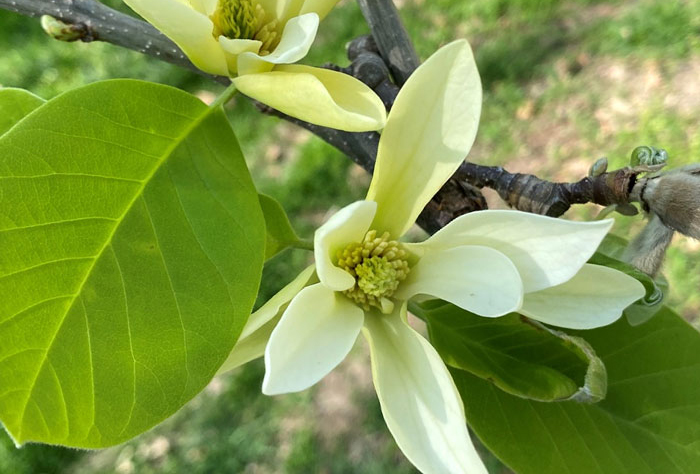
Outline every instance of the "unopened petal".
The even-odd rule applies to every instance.
[[[295,63],[305,57],[315,38],[320,18],[314,12],[289,19],[285,26],[279,43],[275,49],[269,54],[261,56],[255,52],[243,54],[238,58],[238,71],[240,75],[265,72],[271,69],[271,65]]]
[[[357,201],[343,208],[336,213],[314,233],[314,254],[318,275],[322,284],[335,291],[342,291],[352,288],[355,282],[354,278],[348,273],[335,265],[337,251],[344,249],[348,245],[355,242],[361,242],[368,230],[376,211],[376,203],[369,201]]]
[[[407,325],[398,312],[406,312],[404,303],[393,315],[367,314],[363,331],[370,344],[373,379],[385,421],[397,444],[408,459],[423,473],[453,473],[486,474],[486,470],[471,442],[466,425],[464,409],[458,392],[450,375],[441,359],[431,344]]]
[[[443,249],[461,245],[480,245],[494,248],[507,256],[514,263],[521,275],[525,292],[532,292],[560,284],[572,278],[593,254],[613,223],[612,220],[588,222],[577,222],[511,210],[488,210],[466,214],[454,220],[423,243],[411,246],[415,248]]]
[[[381,99],[365,84],[351,76],[340,72],[300,65],[281,65],[275,67],[273,71],[259,74],[245,74],[234,79],[235,84],[241,92],[288,115],[311,123],[341,130],[355,132],[377,130],[382,128],[386,120],[386,111]]]
[[[263,393],[271,395],[301,391],[313,385],[320,380],[345,358],[351,349],[362,327],[364,316],[363,310],[339,293],[330,290],[321,284],[316,284],[303,289],[291,302],[270,337],[265,353],[265,363],[266,371],[263,383]]]
[[[213,24],[207,16],[197,11],[190,6],[176,0],[125,0],[125,3],[179,46],[196,67],[211,74],[222,75],[229,75],[226,59],[218,41],[213,36]]]
[[[426,252],[411,269],[406,279],[401,283],[395,295],[398,299],[408,299],[415,295],[428,295],[445,300],[468,311],[487,317],[497,317],[518,310],[522,302],[523,294],[522,280],[515,266],[506,256],[494,249],[478,246],[462,246],[449,249]]]
[[[481,83],[470,46],[465,40],[452,43],[440,49],[413,73],[400,91],[392,108],[380,140],[376,165],[367,198],[378,202],[379,207],[374,226],[379,232],[388,231],[395,238],[403,235],[414,222],[424,207],[445,182],[449,179],[469,152],[477,131],[481,107]]]
[[[645,295],[645,289],[639,281],[619,271],[603,266],[587,264],[571,279],[560,285],[536,292],[526,294],[520,312],[533,319],[556,326],[574,329],[590,329],[611,324],[619,318],[625,308]]]

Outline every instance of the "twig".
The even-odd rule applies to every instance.
[[[358,0],[358,3],[369,26],[380,53],[387,63],[397,85],[402,86],[415,69],[420,65],[420,61],[408,34],[401,20],[397,10],[392,0]]]
[[[605,206],[626,204],[630,202],[630,194],[639,174],[646,172],[649,169],[625,168],[596,176],[590,176],[574,183],[562,183],[550,182],[529,174],[511,173],[500,167],[483,166],[465,161],[460,167],[454,177],[478,187],[488,187],[497,191],[500,197],[512,207],[522,211],[557,217],[561,216],[574,204],[594,203]]]

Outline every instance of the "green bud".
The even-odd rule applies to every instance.
[[[50,36],[55,39],[62,41],[70,42],[86,38],[87,28],[84,24],[69,24],[48,15],[43,15],[40,20],[41,25],[44,31]]]
[[[665,164],[668,160],[668,155],[666,150],[650,146],[639,146],[633,150],[630,160],[630,164],[632,167],[641,166],[651,166]]]

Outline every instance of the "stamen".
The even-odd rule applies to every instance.
[[[410,270],[407,259],[407,253],[397,241],[389,240],[389,233],[385,232],[381,237],[377,237],[377,231],[371,230],[365,236],[361,243],[351,243],[337,254],[338,260],[337,264],[355,278],[356,282],[352,289],[347,290],[343,293],[367,311],[372,307],[376,307],[385,314],[390,313],[393,309],[394,305],[390,298],[408,274]]]
[[[219,0],[217,7],[211,18],[214,25],[212,33],[215,38],[222,36],[232,39],[249,39],[261,41],[259,55],[267,55],[279,44],[278,23],[276,19],[265,23],[265,11],[257,0]]]

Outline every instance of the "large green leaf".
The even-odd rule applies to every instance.
[[[44,103],[44,100],[25,90],[13,88],[0,88],[0,136],[3,134],[32,111]]]
[[[578,333],[589,341],[606,365],[608,373],[608,395],[604,401],[591,405],[572,402],[542,403],[511,396],[484,380],[460,370],[451,371],[463,398],[469,423],[481,440],[502,460],[520,474],[596,474],[673,474],[677,473],[696,474],[700,471],[700,334],[669,309],[665,308],[643,326],[631,327],[623,318],[612,326]]]
[[[62,95],[42,106],[0,138],[0,382],[0,419],[17,443],[36,441],[91,448],[117,444],[146,430],[171,415],[208,383],[232,348],[251,310],[260,278],[265,240],[264,223],[257,196],[232,130],[220,107],[209,108],[196,98],[177,89],[136,81],[119,80],[94,84]]]
[[[428,324],[431,341],[447,364],[474,374],[491,381],[497,386],[511,394],[541,401],[552,401],[571,399],[587,402],[597,401],[605,396],[607,378],[604,366],[595,353],[583,339],[569,336],[563,332],[550,329],[539,323],[513,313],[499,318],[485,318],[446,303],[432,301],[412,309],[424,318]]]

